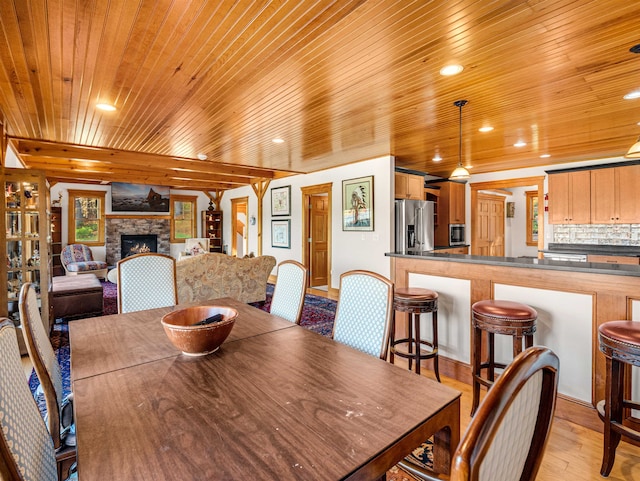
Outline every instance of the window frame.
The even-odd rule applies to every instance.
[[[88,246],[100,246],[105,244],[105,203],[106,191],[80,190],[75,190],[69,189],[67,192],[69,197],[68,202],[68,244],[81,243]],[[75,203],[78,198],[84,198],[97,199],[99,203],[98,232],[98,241],[76,241],[76,230]]]
[[[526,199],[526,246],[538,246],[538,238],[534,239],[533,238],[534,204],[534,199],[537,199],[537,211],[535,214],[535,219],[539,226],[540,216],[540,203],[538,197],[538,190],[532,191],[525,191]],[[539,235],[539,228],[536,234]]]
[[[192,207],[191,232],[190,238],[197,237],[197,202],[198,196],[178,195],[170,195],[170,243],[184,243],[187,238],[176,238],[175,233],[176,233],[175,224],[175,203],[179,202],[186,203],[191,203]]]

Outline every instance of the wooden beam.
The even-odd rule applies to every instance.
[[[276,170],[222,163],[211,161],[202,161],[188,158],[167,156],[105,148],[89,147],[85,146],[15,138],[10,138],[19,155],[38,157],[52,157],[66,159],[89,160],[95,160],[128,166],[135,165],[139,167],[154,169],[162,168],[167,169],[184,169],[188,171],[205,172],[214,174],[242,176],[249,179],[257,177],[270,179],[275,176]]]

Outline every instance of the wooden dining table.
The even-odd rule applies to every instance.
[[[201,357],[184,356],[168,340],[159,321],[163,315],[179,306],[80,320],[69,323],[71,354],[71,375],[76,421],[78,472],[81,481],[112,479],[125,480],[383,480],[387,470],[427,439],[434,435],[434,464],[437,471],[448,472],[452,453],[460,439],[460,392],[349,347],[256,308],[225,298],[198,304],[234,307],[239,313],[232,332],[217,352]]]

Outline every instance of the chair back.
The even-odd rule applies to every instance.
[[[143,253],[127,257],[117,262],[118,282],[118,305],[119,313],[125,313],[161,307],[173,306],[177,304],[176,263],[174,258],[167,255],[155,253]]]
[[[36,293],[31,283],[25,283],[21,289],[19,301],[19,309],[23,333],[28,353],[37,375],[44,394],[47,411],[47,426],[54,443],[56,449],[60,447],[62,443],[60,432],[60,409],[63,398],[63,388],[61,371],[48,334],[45,329],[38,306]]]
[[[69,244],[62,249],[61,256],[61,261],[65,266],[71,263],[76,262],[85,262],[94,261],[91,249],[87,246],[83,244]]]
[[[18,346],[15,328],[12,322],[5,318],[0,318],[0,400],[0,457],[3,465],[0,469],[4,479],[24,481],[58,481],[58,476],[54,445],[26,381]]]
[[[516,357],[492,386],[470,423],[453,457],[450,481],[533,481],[538,471],[550,430],[556,402],[559,362],[557,355],[547,347],[535,346],[525,350]],[[420,478],[423,471],[403,460],[400,467]]]
[[[352,270],[341,275],[339,296],[334,324],[332,338],[337,341],[382,359],[386,359],[390,332],[391,318],[393,311],[393,283],[381,275],[372,272],[361,270]]]
[[[300,263],[292,260],[288,260],[280,263],[278,267],[277,279],[270,307],[270,313],[286,319],[293,323],[300,324],[303,305],[307,286],[308,274],[308,270]]]

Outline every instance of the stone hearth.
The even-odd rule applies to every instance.
[[[115,265],[121,258],[121,235],[142,235],[153,234],[157,235],[157,252],[160,253],[170,255],[170,220],[167,218],[155,218],[150,216],[143,218],[129,218],[125,217],[111,218],[106,218],[106,262],[110,265]]]

